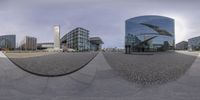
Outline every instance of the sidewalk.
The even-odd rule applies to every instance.
[[[186,74],[176,81],[171,82],[161,85],[157,85],[149,87],[144,87],[128,81],[117,75],[108,64],[105,59],[101,52],[86,66],[77,72],[66,76],[49,78],[36,76],[23,71],[9,61],[1,51],[0,54],[0,99],[5,100],[61,100],[65,99],[74,100],[199,100],[200,98],[200,54],[191,67],[186,73]]]
[[[81,92],[89,86],[90,86],[94,79],[96,72],[96,67],[92,65],[94,64],[92,60],[87,66],[86,66],[75,73],[66,76],[56,77],[42,77],[34,75],[33,75],[22,70],[16,66],[1,52],[0,53],[0,99],[3,100],[36,100],[34,99],[41,100],[58,100],[55,98],[59,97],[68,96],[76,97]]]
[[[200,56],[199,54],[197,58],[191,67],[181,78],[176,81],[170,82],[166,84],[158,86],[146,88],[141,91],[136,95],[134,97],[135,99],[133,100],[147,100],[145,99],[152,100],[200,100]]]

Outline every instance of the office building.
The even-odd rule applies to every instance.
[[[193,51],[200,50],[200,36],[196,37],[195,37],[188,40],[188,49],[189,51]]]
[[[90,50],[90,46],[89,35],[89,31],[83,28],[79,27],[77,28],[76,28],[71,31],[62,37],[61,41],[63,45],[64,45],[68,48],[73,49],[77,51],[86,51]]]
[[[186,41],[182,41],[176,44],[176,50],[187,50],[188,48],[188,42]]]
[[[168,17],[152,15],[149,15],[145,16],[141,16],[133,18],[126,20],[125,25],[125,49],[126,53],[136,52],[155,51],[163,51],[175,49],[175,40],[174,23],[174,19]]]
[[[27,36],[21,41],[20,49],[21,47],[21,50],[37,50],[37,38],[33,37]]]
[[[91,37],[90,39],[89,37],[90,43],[90,50],[93,51],[97,51],[101,50],[101,49],[103,42],[100,37]]]
[[[51,42],[47,43],[39,43],[37,44],[37,48],[38,50],[49,49],[53,49],[54,47],[54,43],[49,43]]]
[[[14,50],[16,47],[16,35],[3,35],[1,36],[0,37],[0,50],[3,50],[1,49],[6,50]]]

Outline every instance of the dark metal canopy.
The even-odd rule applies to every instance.
[[[91,43],[99,44],[103,44],[103,42],[100,37],[92,37],[89,39]]]

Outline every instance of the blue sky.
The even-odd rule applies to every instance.
[[[176,21],[176,42],[179,42],[195,36],[200,36],[199,28],[200,24],[199,15],[200,17],[200,12],[198,11],[200,8],[200,1],[196,0],[0,0],[0,35],[9,34],[17,34],[17,42],[19,43],[22,38],[27,35],[37,37],[39,42],[53,42],[53,25],[61,24],[61,36],[62,36],[71,30],[76,27],[82,27],[88,29],[90,32],[90,36],[98,36],[102,38],[105,43],[103,47],[124,47],[125,24],[125,20],[134,17],[144,15],[162,15],[174,18]]]

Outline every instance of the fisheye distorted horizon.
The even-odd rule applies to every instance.
[[[122,48],[124,47],[125,31],[125,20],[135,17],[139,16],[148,15],[156,15],[169,17],[175,19],[175,37],[176,43],[200,35],[198,25],[199,27],[200,21],[197,20],[200,15],[198,11],[200,1],[196,0],[158,0],[55,0],[46,0],[42,1],[38,0],[14,0],[16,1],[8,0],[0,0],[0,16],[1,14],[0,23],[0,35],[11,34],[16,34],[17,38],[17,44],[25,36],[33,36],[37,38],[39,42],[53,42],[53,26],[59,24],[61,27],[61,37],[73,29],[77,27],[82,27],[88,29],[90,32],[90,36],[97,36],[101,37],[104,42],[103,48],[110,48],[115,47]]]

